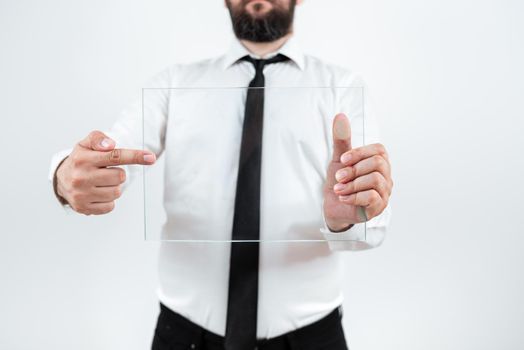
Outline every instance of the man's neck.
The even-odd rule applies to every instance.
[[[253,54],[263,58],[268,54],[276,51],[281,48],[290,37],[291,37],[292,33],[290,33],[285,36],[279,39],[272,42],[266,42],[262,43],[249,41],[245,40],[239,40],[245,46],[247,50]]]

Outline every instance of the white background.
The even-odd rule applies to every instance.
[[[524,349],[524,216],[522,212],[524,159],[523,120],[524,4],[518,0],[396,0],[307,0],[297,13],[296,34],[306,52],[362,73],[371,87],[377,107],[384,142],[390,153],[395,181],[392,225],[384,245],[370,252],[345,253],[348,265],[345,311],[346,333],[351,349]],[[229,19],[221,0],[108,0],[74,1],[0,0],[0,144],[1,148],[0,261],[0,349],[147,349],[150,345],[158,309],[155,293],[157,243],[143,242],[140,187],[132,186],[110,216],[88,217],[65,213],[56,203],[46,178],[51,154],[75,143],[91,130],[108,128],[124,106],[139,96],[142,82],[173,62],[187,62],[223,53],[232,38]]]

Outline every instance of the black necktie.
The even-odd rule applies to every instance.
[[[254,65],[256,72],[254,79],[250,82],[247,94],[239,163],[233,224],[232,240],[253,241],[232,243],[231,249],[228,302],[225,342],[225,350],[245,350],[254,349],[256,345],[258,289],[259,250],[260,202],[260,190],[262,147],[265,79],[263,73],[264,65],[290,60],[286,57],[280,54],[268,60],[253,59],[249,55],[241,59],[250,62]]]

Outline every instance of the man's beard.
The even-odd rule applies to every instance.
[[[237,38],[254,42],[271,42],[279,39],[286,35],[290,32],[292,27],[296,0],[290,0],[289,9],[282,8],[273,3],[273,7],[269,12],[258,17],[253,16],[247,12],[245,5],[247,1],[242,1],[238,10],[232,7],[229,1],[227,1],[228,8],[231,16],[234,32]]]

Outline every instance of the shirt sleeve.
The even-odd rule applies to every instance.
[[[350,86],[355,88],[351,92],[341,95],[339,109],[349,117],[352,127],[352,144],[353,148],[375,143],[382,143],[379,128],[368,87],[360,75],[352,75],[340,86]],[[354,224],[352,227],[345,231],[339,232],[334,232],[329,229],[324,216],[323,203],[321,209],[323,226],[320,231],[333,251],[339,251],[350,250],[350,251],[371,249],[380,246],[384,240],[391,219],[392,211],[389,203],[382,213],[371,219],[366,222]],[[329,145],[330,154],[332,154],[332,145]]]
[[[72,149],[66,149],[58,152],[53,155],[51,159],[48,175],[48,179],[51,183],[52,182],[56,171],[59,165],[72,151]]]
[[[106,135],[115,141],[117,148],[136,149],[144,149],[155,153],[158,159],[163,152],[165,145],[165,132],[167,121],[169,98],[170,70],[166,69],[152,78],[147,82],[142,90],[142,95],[126,108],[123,111],[120,116],[109,130],[102,130]],[[49,181],[52,183],[54,177],[58,166],[72,151],[72,149],[67,149],[56,153],[51,160],[48,177]],[[137,165],[126,166],[120,166],[126,171],[127,181],[122,187],[124,190],[141,172],[141,167]]]
[[[389,204],[382,213],[366,222],[354,224],[350,229],[340,232],[332,232],[328,227],[322,211],[323,222],[323,226],[320,230],[325,238],[328,242],[329,246],[332,251],[340,251],[349,250],[353,251],[358,250],[366,250],[380,246],[384,240],[391,217],[391,208]]]

